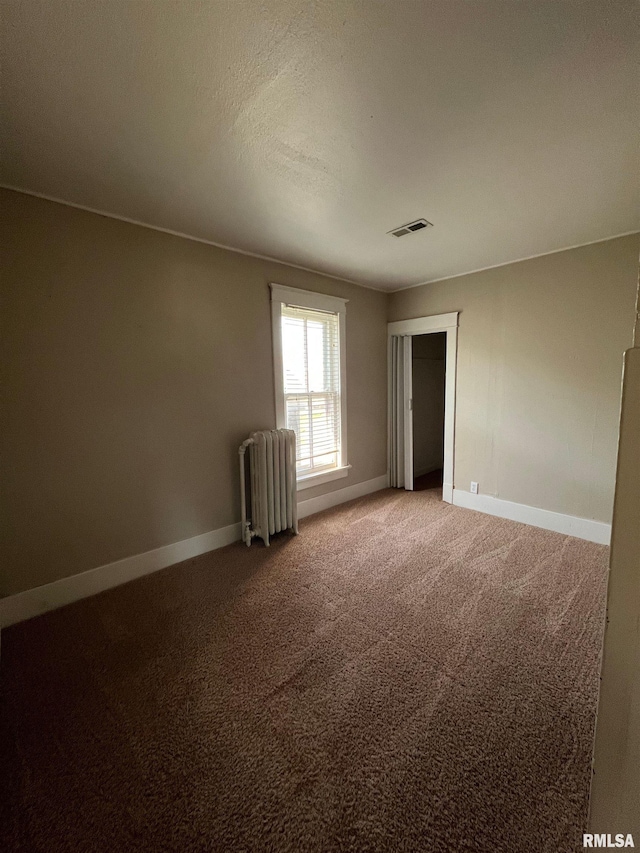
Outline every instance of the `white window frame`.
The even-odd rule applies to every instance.
[[[271,283],[272,332],[275,390],[276,424],[277,428],[286,428],[286,415],[284,385],[281,324],[281,305],[287,305],[337,314],[339,319],[340,365],[340,454],[338,467],[326,471],[304,475],[298,473],[297,484],[298,491],[348,476],[351,467],[348,463],[347,450],[346,364],[346,299]]]

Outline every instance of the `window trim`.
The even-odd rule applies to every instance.
[[[351,467],[348,463],[347,448],[346,362],[346,305],[349,300],[341,298],[271,283],[271,301],[273,356],[276,416],[276,428],[286,428],[281,325],[281,305],[286,305],[334,313],[339,316],[340,364],[340,463],[336,468],[306,475],[297,474],[297,490],[309,488],[347,476]]]

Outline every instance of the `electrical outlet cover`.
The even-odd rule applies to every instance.
[[[470,490],[472,494],[477,494],[478,492],[478,483],[472,481]]]

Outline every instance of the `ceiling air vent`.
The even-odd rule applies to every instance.
[[[433,224],[424,219],[419,219],[412,222],[394,229],[387,233],[391,234],[394,236],[399,237],[424,229],[428,227],[432,227]]]

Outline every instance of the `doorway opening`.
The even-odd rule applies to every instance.
[[[458,312],[388,323],[389,348],[388,371],[389,395],[388,422],[389,486],[413,491],[428,488],[438,488],[432,484],[439,478],[438,471],[442,469],[442,500],[453,503],[455,398]]]
[[[417,335],[412,338],[412,372],[413,466],[413,487],[415,491],[437,491],[442,494],[444,458],[445,371],[446,357],[446,332],[439,332],[434,334]]]

